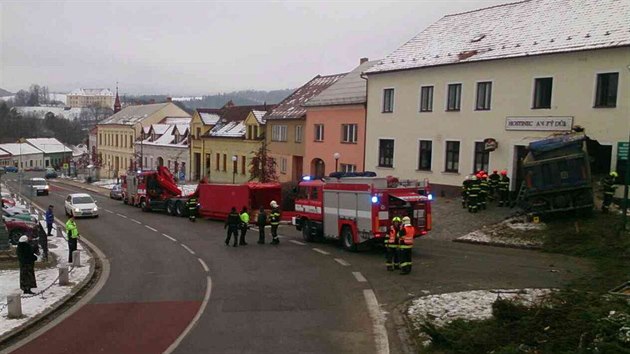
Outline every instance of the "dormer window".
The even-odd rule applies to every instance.
[[[151,141],[155,141],[156,140],[156,136],[155,132],[152,132],[151,137]]]
[[[175,143],[179,143],[181,141],[179,132],[176,132],[175,135]]]

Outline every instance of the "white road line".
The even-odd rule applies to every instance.
[[[299,245],[307,245],[304,243],[299,241],[293,240],[289,240],[289,242]]]
[[[206,308],[210,298],[212,286],[212,282],[210,277],[208,275],[207,280],[206,292],[202,303],[197,313],[190,323],[177,339],[162,353],[167,354],[171,354],[178,346],[182,341],[196,325],[199,319],[204,312]]]
[[[185,244],[181,243],[180,244],[181,246],[187,250],[190,254],[195,255],[195,252],[187,246]]]
[[[201,264],[205,272],[209,272],[209,269],[206,263],[200,258],[198,258],[198,260]]]
[[[334,260],[338,263],[343,266],[350,266],[350,264],[344,260],[339,258],[335,258]]]
[[[105,210],[106,212],[111,213],[113,214],[114,212],[110,210],[106,209]]]
[[[125,218],[129,218],[125,215],[117,213],[116,215],[118,215],[120,217]]]
[[[326,251],[322,250],[318,248],[313,248],[312,250],[321,254],[325,255],[329,255],[330,253]]]
[[[145,227],[155,232],[158,232],[158,230],[150,226],[146,225],[145,226]]]
[[[359,272],[352,272],[353,275],[358,282],[367,282],[367,279]]]
[[[131,218],[130,219],[130,220],[138,224],[142,224],[143,223],[135,219]]]
[[[176,241],[178,240],[168,235],[163,233],[162,235],[167,238],[174,242],[178,242]]]
[[[364,289],[363,291],[367,306],[370,318],[372,319],[374,336],[376,347],[376,352],[379,354],[389,354],[389,344],[387,334],[385,327],[385,317],[382,312],[375,294],[372,289]]]

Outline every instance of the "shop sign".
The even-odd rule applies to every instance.
[[[483,140],[484,144],[484,150],[488,152],[489,151],[493,151],[497,149],[498,147],[498,142],[493,138],[487,138]]]
[[[505,128],[507,130],[534,131],[569,131],[572,129],[573,121],[573,117],[527,117],[507,116]]]
[[[628,158],[629,144],[628,142],[618,142],[617,153],[617,159],[620,160],[627,160]]]

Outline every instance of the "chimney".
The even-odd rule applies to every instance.
[[[366,57],[362,57],[364,58],[360,58],[360,65],[368,61],[369,59]]]

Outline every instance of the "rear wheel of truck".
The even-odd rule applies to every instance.
[[[144,211],[148,211],[150,210],[148,204],[146,200],[146,198],[142,198],[140,202],[140,206],[143,212]]]
[[[174,216],[175,214],[175,209],[172,201],[167,201],[166,204],[166,210],[167,214]]]
[[[352,252],[356,252],[357,250],[357,246],[354,242],[354,238],[350,227],[348,226],[344,226],[342,227],[341,238],[342,244],[344,248],[348,251]]]
[[[184,216],[183,204],[182,202],[178,200],[175,204],[175,212],[177,216],[182,217]]]
[[[313,233],[312,226],[311,222],[308,220],[304,220],[303,224],[302,225],[302,235],[304,240],[308,242],[313,242],[314,238],[312,234]]]

